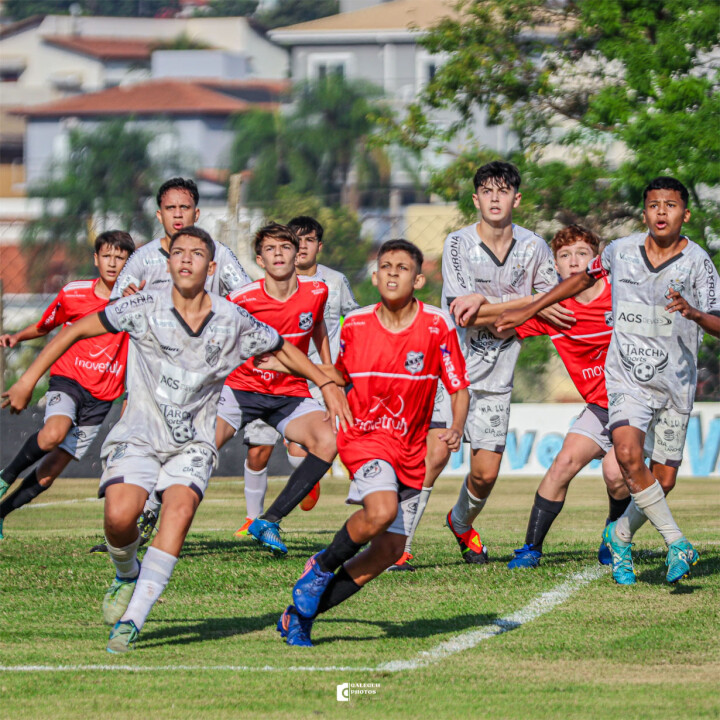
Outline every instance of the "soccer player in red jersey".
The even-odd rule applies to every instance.
[[[123,392],[128,343],[127,334],[106,334],[77,343],[51,367],[43,428],[28,438],[13,460],[0,473],[0,499],[20,474],[41,459],[39,466],[25,477],[17,491],[0,504],[0,539],[3,538],[3,520],[9,513],[28,503],[47,489],[72,459],[81,460],[97,434],[113,402]],[[69,324],[84,316],[105,309],[117,277],[135,246],[130,234],[122,231],[108,231],[99,235],[95,242],[94,262],[101,277],[94,280],[80,280],[65,285],[38,322],[16,333],[0,336],[0,346],[13,347],[21,342],[44,336],[60,325]]]
[[[216,443],[219,448],[250,422],[259,418],[273,427],[288,440],[304,446],[308,454],[291,474],[285,487],[269,508],[248,527],[248,533],[273,553],[284,555],[288,552],[279,535],[279,521],[296,507],[330,468],[336,455],[335,427],[323,407],[312,398],[306,380],[285,373],[258,367],[253,360],[249,360],[230,374],[223,389],[218,409]],[[228,298],[274,329],[288,342],[294,345],[307,355],[311,338],[318,349],[322,362],[330,366],[331,360],[328,337],[323,318],[324,307],[328,296],[328,286],[321,281],[297,275],[294,264],[300,243],[296,235],[288,226],[273,223],[258,230],[255,240],[256,261],[265,271],[265,278],[245,286],[230,294]],[[329,394],[341,392],[329,381],[321,390],[326,401]]]
[[[322,368],[340,386],[352,385],[347,397],[355,423],[337,434],[340,457],[352,474],[348,504],[361,504],[325,550],[309,559],[293,590],[294,605],[287,606],[276,627],[290,645],[311,646],[310,632],[315,617],[349,598],[401,557],[425,475],[426,442],[438,379],[442,379],[452,396],[453,423],[441,437],[452,451],[459,449],[469,402],[465,365],[453,323],[443,311],[414,299],[414,291],[422,287],[425,279],[421,272],[423,256],[418,248],[405,240],[389,240],[379,250],[377,271],[373,273],[373,282],[380,291],[381,303],[349,313],[342,328],[340,352],[334,368]],[[359,552],[365,543],[371,543],[365,551]]]

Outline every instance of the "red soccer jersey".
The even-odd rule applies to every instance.
[[[74,379],[95,398],[105,401],[113,401],[123,393],[128,346],[128,333],[105,333],[98,336],[78,341],[51,366],[50,374]],[[95,295],[95,288],[100,279],[71,282],[63,287],[53,302],[46,310],[36,327],[40,330],[49,331],[63,324],[69,324],[85,316],[104,309],[109,301]]]
[[[324,319],[324,308],[329,293],[326,283],[298,275],[298,289],[285,302],[274,298],[266,292],[264,279],[245,285],[229,295],[228,299],[247,310],[259,320],[274,328],[287,341],[296,346],[307,355],[314,328]],[[257,369],[251,358],[229,375],[226,384],[233,389],[273,395],[310,397],[307,380],[285,373]]]
[[[603,279],[605,286],[600,296],[588,304],[579,303],[575,298],[569,298],[560,304],[573,312],[577,323],[565,331],[538,317],[532,318],[518,327],[516,331],[520,338],[543,335],[549,335],[570,375],[571,379],[586,402],[608,408],[608,401],[605,382],[605,361],[612,334],[612,318],[611,285]]]
[[[353,474],[367,461],[381,458],[392,465],[399,480],[410,487],[421,489],[425,474],[426,441],[439,377],[451,394],[468,386],[465,362],[459,346],[456,330],[449,317],[439,309],[418,301],[418,311],[410,326],[399,332],[392,332],[383,326],[376,315],[379,305],[362,308],[347,315],[341,331],[340,350],[335,366],[352,386],[347,398],[356,423],[345,432],[339,429],[337,440],[338,450],[343,462]]]

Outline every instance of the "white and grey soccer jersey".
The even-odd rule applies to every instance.
[[[442,308],[449,312],[450,303],[458,296],[480,293],[493,302],[503,302],[530,295],[532,290],[546,292],[557,284],[557,275],[549,246],[539,235],[513,224],[513,240],[505,259],[500,261],[482,240],[473,224],[450,233],[445,240],[442,261],[443,286],[442,291]],[[466,361],[471,389],[496,393],[508,392],[512,388],[515,365],[521,348],[521,341],[515,336],[502,340],[483,327],[457,329],[461,345]]]
[[[100,455],[104,458],[122,451],[123,447],[143,448],[148,454],[163,460],[182,451],[189,444],[205,446],[216,458],[215,429],[218,400],[227,375],[251,356],[278,349],[283,341],[275,330],[259,321],[242,308],[210,292],[212,310],[196,333],[189,328],[173,304],[171,287],[160,290],[137,293],[108,306],[100,315],[103,325],[111,332],[127,331],[137,351],[135,365],[129,379],[129,399],[125,412],[106,438]]]
[[[340,272],[318,263],[316,274],[310,279],[322,281],[328,288],[328,297],[324,311],[324,319],[328,335],[332,362],[336,360],[339,350],[340,338],[341,318],[350,312],[359,308],[353,294],[349,283],[345,275]],[[314,363],[319,364],[320,360],[318,352],[312,340],[309,352],[309,359]]]
[[[169,256],[163,248],[160,239],[155,239],[136,250],[129,258],[119,276],[111,293],[111,299],[119,298],[130,283],[138,286],[145,279],[144,291],[163,289],[172,286],[172,281],[167,264]],[[215,258],[216,268],[215,273],[207,278],[205,289],[209,292],[224,296],[251,282],[251,280],[234,254],[227,246],[215,241]]]
[[[697,244],[689,240],[683,251],[658,267],[650,265],[644,246],[646,233],[638,233],[612,242],[588,268],[588,273],[595,276],[607,273],[612,274],[612,299],[613,333],[606,360],[605,370],[610,410],[622,402],[621,396],[626,393],[653,409],[671,407],[682,413],[689,413],[693,403],[697,378],[697,354],[703,331],[696,323],[683,317],[679,312],[670,313],[665,310],[671,288],[679,292],[692,306],[705,313],[720,315],[719,280],[717,271],[707,253]]]

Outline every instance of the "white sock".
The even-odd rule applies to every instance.
[[[297,456],[293,455],[288,452],[287,457],[290,464],[293,469],[297,469],[302,462],[304,461],[306,456]]]
[[[622,516],[616,522],[614,532],[616,539],[625,543],[630,543],[635,534],[647,521],[647,517],[643,511],[639,509],[633,498]]]
[[[106,543],[109,555],[116,568],[116,573],[118,578],[127,579],[133,579],[138,576],[140,565],[137,559],[137,551],[140,541],[139,534],[137,538],[133,543],[121,548],[116,548],[106,539]]]
[[[467,487],[467,476],[462,484],[457,502],[451,512],[451,522],[456,533],[462,534],[468,531],[486,503],[487,498],[477,498],[470,493]]]
[[[411,553],[411,546],[417,528],[427,505],[432,488],[433,487],[423,487],[419,495],[417,507],[415,515],[413,519],[410,531],[406,541],[405,548],[405,553]]]
[[[246,503],[246,517],[253,519],[262,514],[264,507],[264,501],[268,484],[268,479],[267,466],[259,471],[255,471],[251,470],[245,461],[244,470],[244,492]]]
[[[158,515],[161,504],[160,500],[157,497],[153,491],[148,497],[145,504],[143,509],[143,513],[152,512],[156,515]]]
[[[632,495],[634,501],[639,509],[644,512],[648,519],[663,537],[668,546],[672,543],[682,538],[683,534],[675,522],[666,500],[664,492],[657,479],[650,487]]]
[[[151,546],[147,551],[144,556],[136,587],[127,609],[120,621],[127,621],[132,620],[138,630],[142,628],[151,609],[167,585],[178,559],[177,557]]]

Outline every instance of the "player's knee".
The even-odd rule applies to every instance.
[[[638,470],[644,464],[643,451],[641,448],[629,443],[623,442],[615,445],[615,452],[618,463],[624,474],[628,475]]]
[[[468,477],[468,488],[471,492],[475,489],[474,496],[485,490],[492,489],[497,478],[497,473],[484,469],[472,470]]]
[[[38,434],[37,441],[40,448],[45,451],[51,450],[58,446],[64,439],[66,434],[64,430],[53,425],[42,427]]]
[[[561,451],[556,457],[551,466],[550,473],[557,484],[564,486],[569,485],[570,481],[581,468],[580,464],[574,455],[570,452],[565,452]]]
[[[190,503],[177,503],[163,509],[163,519],[168,525],[179,528],[185,528],[189,527],[194,517],[195,511],[195,507]]]
[[[676,476],[672,476],[668,477],[662,477],[657,480],[661,486],[663,490],[665,495],[667,495],[674,489],[676,482]]]
[[[124,536],[132,532],[133,528],[137,529],[137,517],[134,517],[134,513],[128,512],[127,508],[120,505],[109,505],[106,501],[104,520],[105,533],[110,537]]]
[[[397,508],[393,509],[389,508],[378,508],[370,515],[366,519],[370,527],[370,531],[373,537],[374,537],[385,531],[391,525],[397,514]]]
[[[428,448],[428,453],[426,457],[426,463],[430,468],[437,469],[441,469],[445,467],[451,455],[450,451],[445,443],[442,443]]]
[[[308,444],[308,451],[314,455],[328,462],[332,462],[337,453],[336,438],[330,429],[328,432],[319,434],[313,439],[312,444]]]

